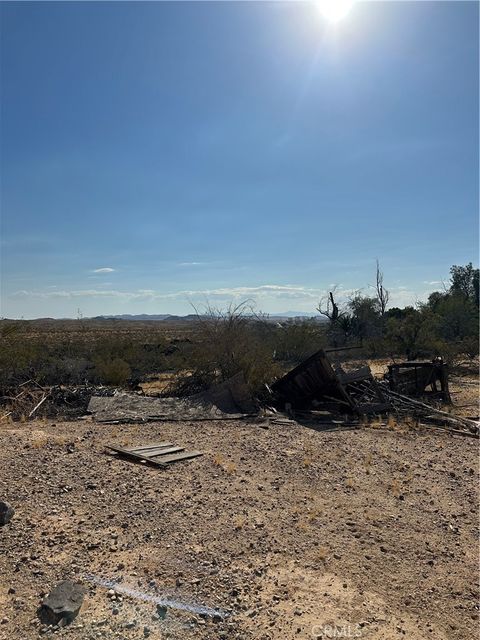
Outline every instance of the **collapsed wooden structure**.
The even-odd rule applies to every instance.
[[[391,406],[372,374],[370,368],[366,366],[354,371],[345,372],[340,368],[334,370],[324,350],[319,350],[272,385],[272,389],[281,404],[290,406],[294,409],[317,408],[321,407],[327,410],[339,411],[344,413],[365,414],[379,413],[388,411]]]
[[[275,395],[277,405],[291,414],[301,415],[308,413],[312,416],[320,413],[349,414],[356,416],[372,414],[392,413],[398,416],[415,418],[419,424],[426,426],[442,426],[453,432],[478,437],[479,431],[479,424],[473,420],[453,415],[406,395],[422,396],[430,384],[431,390],[426,393],[446,402],[451,402],[448,390],[448,368],[441,358],[437,358],[432,362],[412,362],[390,365],[385,381],[376,382],[368,365],[352,371],[344,371],[341,367],[333,368],[325,351],[320,350],[275,382],[271,388]]]
[[[440,398],[447,403],[451,403],[448,382],[448,366],[441,357],[437,357],[431,361],[421,362],[409,361],[397,364],[392,364],[388,366],[388,372],[386,377],[391,391],[414,397],[425,396],[431,396]]]

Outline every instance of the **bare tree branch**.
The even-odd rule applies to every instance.
[[[317,311],[322,315],[328,318],[332,324],[337,322],[338,320],[343,314],[339,309],[338,304],[335,302],[334,295],[337,287],[334,287],[333,291],[329,292],[329,295],[321,298],[317,307]]]
[[[389,299],[389,292],[383,285],[383,281],[384,277],[382,272],[380,266],[378,259],[376,261],[376,290],[377,298],[379,305],[380,309],[380,313],[382,317],[384,316]]]

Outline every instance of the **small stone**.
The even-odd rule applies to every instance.
[[[135,620],[133,620],[126,623],[125,622],[124,628],[128,629],[132,629],[133,628],[137,625],[137,621]]]
[[[14,514],[14,509],[9,503],[4,501],[0,501],[0,527],[6,524],[10,521]]]
[[[163,606],[158,604],[156,608],[156,612],[160,619],[162,620],[166,618],[167,612],[167,607]]]

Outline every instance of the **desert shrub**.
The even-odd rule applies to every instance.
[[[126,384],[131,375],[131,369],[128,363],[124,360],[120,358],[115,358],[111,360],[97,360],[95,364],[94,375],[97,382],[108,385],[121,386]]]
[[[186,360],[189,371],[188,375],[182,376],[176,381],[174,392],[185,394],[206,389],[214,383],[226,380],[241,370],[249,387],[254,394],[258,394],[266,382],[270,382],[281,371],[274,361],[272,345],[272,332],[274,328],[265,319],[254,314],[248,301],[237,305],[232,305],[225,311],[208,307],[203,314],[198,313],[193,342],[189,347]]]
[[[271,339],[275,360],[286,363],[290,362],[295,363],[301,361],[318,350],[327,346],[328,337],[324,326],[315,320],[308,319],[297,322],[291,321],[275,328]]]

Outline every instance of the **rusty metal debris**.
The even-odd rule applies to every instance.
[[[165,468],[172,463],[197,457],[203,455],[201,451],[185,451],[185,447],[177,446],[169,442],[163,442],[155,444],[139,445],[130,448],[120,447],[116,445],[107,445],[106,448],[112,451],[113,455],[117,455],[156,467]]]
[[[366,366],[354,371],[347,372],[340,368],[334,370],[324,350],[320,350],[272,384],[272,389],[281,405],[290,407],[295,410],[314,408],[320,408],[346,413],[353,413],[358,415],[384,412],[390,408],[390,402],[385,397],[381,388],[373,377],[370,368]]]

